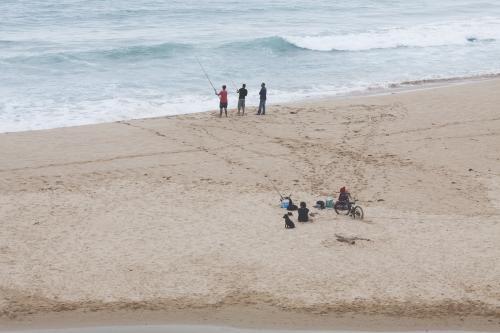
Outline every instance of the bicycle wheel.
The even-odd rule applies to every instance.
[[[350,211],[347,206],[338,204],[339,203],[335,203],[334,208],[335,212],[340,215],[349,215]]]
[[[354,208],[353,217],[355,219],[363,219],[364,215],[363,209],[359,206],[357,206]]]

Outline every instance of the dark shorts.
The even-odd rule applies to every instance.
[[[220,106],[221,110],[223,108],[227,108],[228,104],[226,101],[226,103],[222,103],[221,101]]]

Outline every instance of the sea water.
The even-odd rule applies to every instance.
[[[218,101],[197,60],[201,62],[216,87],[226,84],[230,92],[229,107],[236,107],[236,88],[246,82],[249,93],[247,105],[256,106],[261,82],[265,82],[268,88],[268,103],[276,103],[311,98],[342,95],[374,88],[382,88],[403,82],[500,73],[500,1],[454,0],[315,0],[249,0],[245,1],[227,0],[1,0],[0,5],[0,132],[50,128],[137,118],[180,114],[218,109]]]

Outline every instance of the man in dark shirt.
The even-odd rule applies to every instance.
[[[260,100],[259,107],[257,115],[265,115],[265,107],[267,95],[267,90],[264,83],[261,84],[261,89],[259,93],[260,96]]]
[[[236,91],[239,95],[238,106],[238,115],[240,114],[240,110],[242,110],[242,115],[244,115],[245,109],[245,99],[246,97],[248,92],[246,88],[246,84],[242,84],[242,87]]]

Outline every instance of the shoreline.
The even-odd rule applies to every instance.
[[[500,79],[500,73],[492,73],[488,74],[482,74],[467,76],[444,78],[415,80],[396,83],[388,83],[382,87],[369,87],[363,90],[356,90],[346,93],[335,95],[327,95],[323,96],[320,94],[313,97],[308,96],[283,102],[279,102],[266,104],[266,108],[307,104],[319,102],[330,101],[347,100],[355,98],[372,97],[432,89],[444,88],[457,85],[478,83],[491,80],[496,80]],[[182,113],[171,115],[162,115],[150,117],[125,119],[107,122],[90,123],[86,124],[65,126],[28,130],[0,132],[0,134],[20,133],[38,131],[46,131],[63,128],[68,128],[125,122],[138,120],[159,119],[165,118],[167,119],[180,116],[213,113],[218,113],[219,111],[214,109],[195,112]],[[251,110],[251,112],[259,106],[254,105],[246,107]],[[236,107],[231,107],[228,112],[236,110]]]
[[[491,264],[499,260],[500,207],[500,118],[498,114],[500,79],[400,93],[276,105],[267,117],[230,117],[226,122],[204,113],[0,135],[0,215],[3,231],[0,235],[0,329],[53,325],[83,325],[153,323],[218,324],[249,327],[328,328],[398,330],[394,322],[406,329],[458,329],[495,331],[500,325],[500,267]],[[365,220],[356,221],[329,210],[315,210],[314,223],[299,224],[291,231],[284,229],[276,188],[309,205],[332,194],[345,183],[365,209]],[[370,239],[350,245],[336,241],[335,234],[350,235]]]

